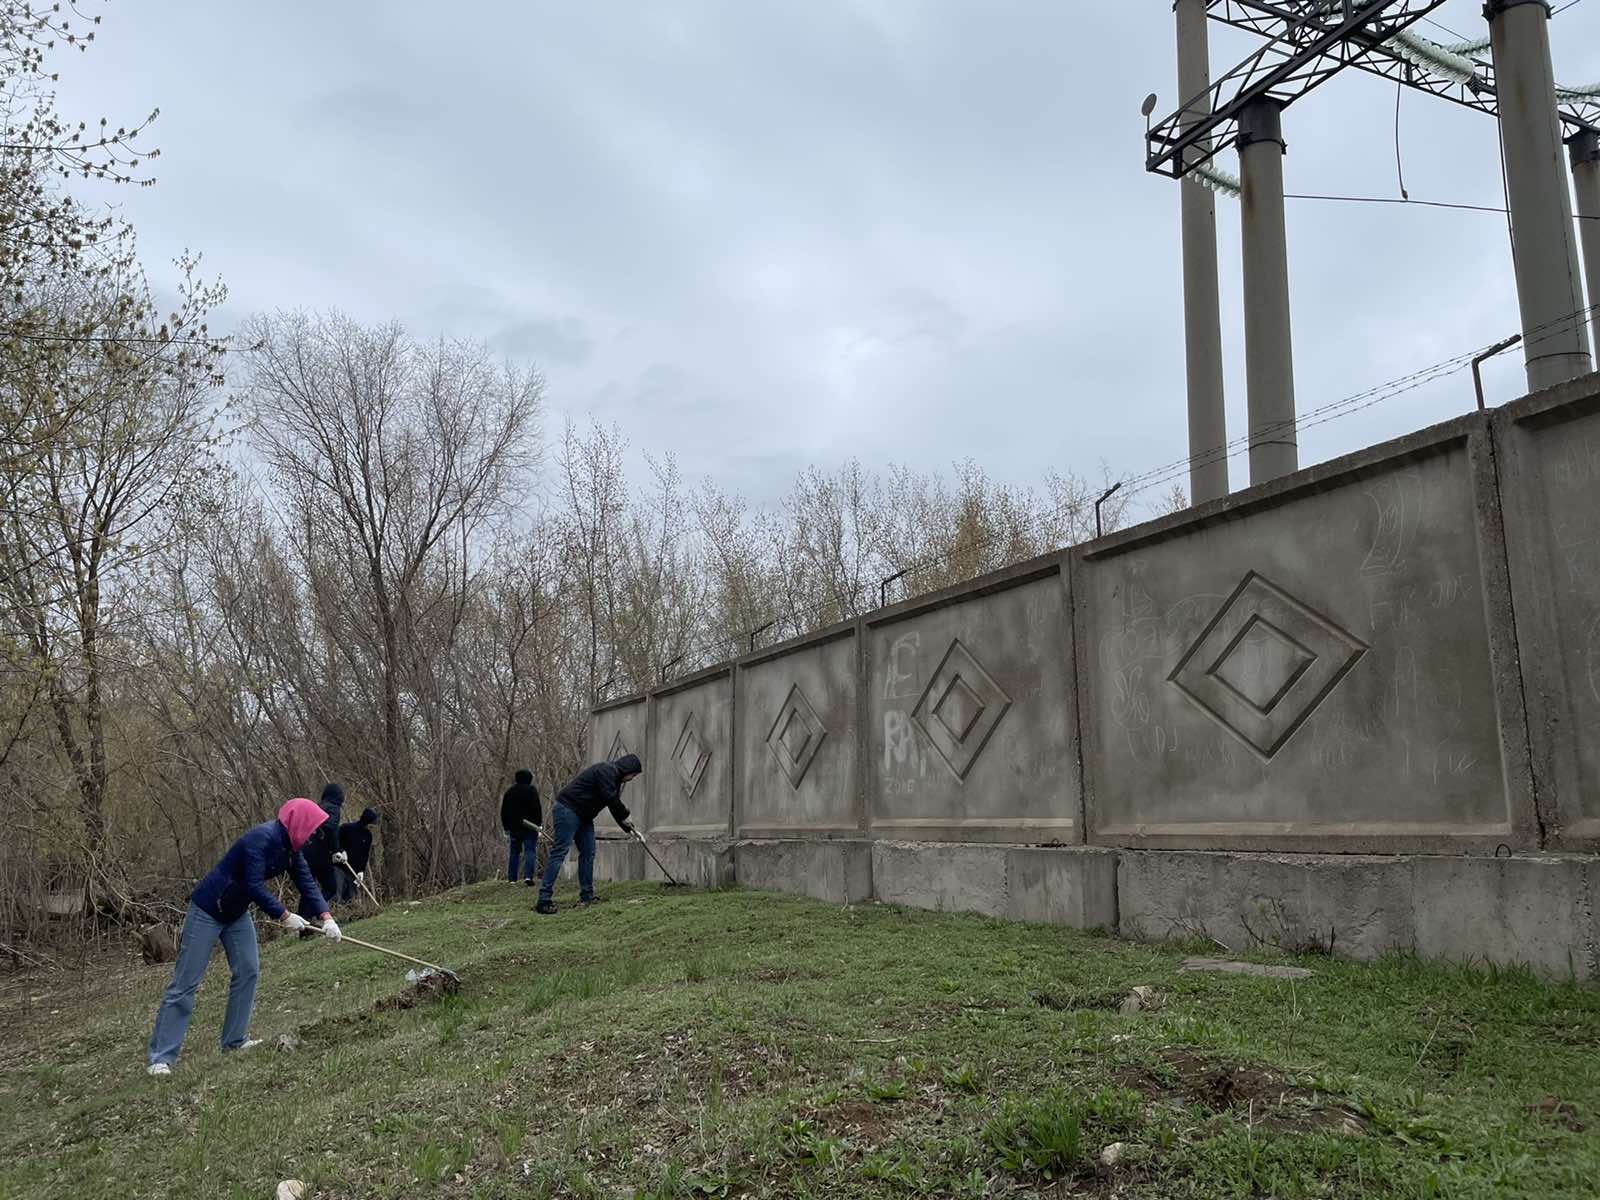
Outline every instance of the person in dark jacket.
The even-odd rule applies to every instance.
[[[348,860],[340,845],[340,823],[345,790],[339,783],[329,783],[324,786],[319,804],[328,819],[305,846],[303,852],[307,864],[323,895],[331,899],[337,896],[337,873],[344,870],[340,864]],[[309,922],[314,917],[303,899],[298,913]]]
[[[260,1044],[248,1037],[259,968],[258,944],[249,908],[254,903],[292,932],[307,929],[307,921],[287,910],[266,887],[266,881],[290,871],[304,903],[318,913],[324,935],[336,942],[342,936],[301,852],[309,837],[328,820],[325,812],[306,798],[293,798],[282,806],[276,818],[254,827],[238,838],[192,893],[181,935],[174,973],[158,1009],[148,1051],[149,1075],[171,1075],[192,1016],[196,994],[217,941],[222,943],[230,967],[231,981],[221,1039],[223,1051],[246,1050]]]
[[[554,886],[569,849],[575,840],[578,844],[580,903],[586,905],[593,902],[593,867],[595,855],[595,835],[593,822],[602,810],[609,809],[620,827],[627,833],[633,833],[628,811],[621,798],[624,785],[642,773],[642,764],[636,755],[628,754],[614,762],[597,763],[585,769],[561,790],[553,807],[553,834],[548,861],[542,879],[536,913],[553,914],[557,911],[553,901]]]
[[[543,822],[540,795],[528,770],[520,769],[515,774],[514,783],[503,795],[500,812],[501,824],[509,839],[508,880],[514,884],[517,880],[519,861],[524,862],[524,880],[529,887],[535,883],[538,828]]]
[[[344,824],[339,829],[340,848],[347,857],[348,870],[336,865],[337,900],[346,903],[355,900],[364,881],[364,872],[370,860],[373,838],[371,826],[379,821],[379,813],[368,806],[363,811],[358,821]]]

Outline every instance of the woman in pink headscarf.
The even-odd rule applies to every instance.
[[[173,978],[162,997],[149,1047],[149,1075],[171,1075],[192,1015],[196,993],[216,944],[222,942],[232,975],[221,1040],[223,1051],[246,1050],[260,1043],[248,1037],[259,966],[257,939],[249,908],[254,903],[292,932],[308,928],[307,920],[285,909],[264,884],[289,870],[301,895],[320,916],[322,933],[335,942],[342,936],[300,850],[328,816],[309,799],[295,798],[282,805],[276,818],[250,829],[235,842],[192,893],[182,932]]]

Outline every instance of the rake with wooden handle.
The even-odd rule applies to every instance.
[[[348,870],[366,895],[377,909],[382,907],[375,895],[365,881],[362,873],[358,872],[346,861],[341,864]]]
[[[426,967],[459,981],[459,976],[448,968],[413,957],[400,952],[358,939],[341,932],[340,942],[352,944],[359,947],[378,952],[421,966]]]

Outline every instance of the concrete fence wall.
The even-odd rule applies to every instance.
[[[1432,929],[1456,929],[1442,948],[1470,953],[1471,921],[1441,921],[1426,880],[1447,880],[1453,902],[1470,893],[1474,874],[1418,868],[1424,856],[1536,856],[1600,850],[1600,375],[1495,410],[1460,419],[1202,506],[900,604],[595,711],[594,755],[641,751],[647,771],[627,798],[651,834],[708,843],[671,850],[703,882],[729,877],[847,899],[865,896],[1082,923],[1108,914],[1134,932],[1191,927],[1207,906],[1262,911],[1261,879],[1306,878],[1296,913],[1278,903],[1277,927],[1291,930],[1332,902],[1318,887],[1365,887],[1362,862],[1409,864],[1372,878],[1373,895],[1395,892],[1396,943],[1427,950]],[[1576,939],[1539,954],[1600,966],[1592,865],[1581,859],[1572,870],[1528,875],[1574,888]],[[1512,903],[1504,864],[1483,873],[1484,896]],[[1164,860],[1189,882],[1169,896],[1150,895]],[[1018,847],[1077,850],[1040,859]]]

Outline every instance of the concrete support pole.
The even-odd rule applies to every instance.
[[[1487,0],[1484,11],[1489,21],[1513,238],[1514,264],[1523,332],[1526,371],[1530,392],[1546,388],[1587,373],[1591,362],[1582,314],[1584,303],[1567,181],[1564,174],[1548,32],[1549,6],[1546,0]]]
[[[1600,364],[1600,133],[1587,129],[1568,142],[1571,163],[1586,284],[1592,334],[1591,346],[1596,362]]]
[[[1267,97],[1253,103],[1240,114],[1238,142],[1242,182],[1241,213],[1250,475],[1251,485],[1263,483],[1298,469],[1282,156],[1285,150],[1281,129],[1281,105]]]
[[[1229,488],[1219,293],[1215,195],[1209,189],[1186,177],[1180,184],[1191,504],[1199,504],[1226,496]],[[1179,97],[1185,128],[1210,113],[1209,46],[1205,0],[1175,0]]]

